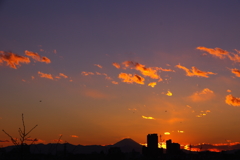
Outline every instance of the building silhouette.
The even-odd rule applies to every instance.
[[[170,139],[166,141],[166,153],[169,154],[177,154],[181,152],[180,148],[180,144],[178,143],[172,143],[172,140]]]
[[[144,155],[148,157],[157,157],[161,154],[163,153],[163,149],[158,148],[158,136],[155,132],[154,134],[148,134],[147,137],[147,147],[145,146],[144,145],[142,151],[143,155]]]

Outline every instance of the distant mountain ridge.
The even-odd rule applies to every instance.
[[[95,152],[99,153],[101,152],[108,153],[108,150],[112,147],[117,147],[121,148],[121,151],[126,153],[127,152],[132,152],[133,150],[141,153],[142,149],[142,145],[141,145],[130,138],[126,138],[112,145],[100,146],[102,145],[85,145],[87,146],[81,145],[73,145],[68,143],[62,144],[53,143],[45,144],[32,144],[30,147],[30,152],[32,153],[51,154],[56,154],[56,152],[60,152],[65,150],[63,149],[66,148],[66,151],[70,153],[77,154],[90,154]],[[14,146],[9,146],[4,149],[8,152],[17,147]]]

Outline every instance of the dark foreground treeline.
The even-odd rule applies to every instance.
[[[240,150],[238,150],[230,152],[222,151],[224,152],[212,152],[208,151],[200,152],[186,152],[182,151],[175,154],[169,154],[163,153],[156,156],[148,155],[144,155],[139,152],[134,151],[134,150],[130,152],[122,152],[121,148],[119,147],[111,147],[106,151],[94,152],[87,154],[72,153],[66,150],[59,150],[54,153],[31,153],[29,149],[31,147],[29,146],[17,146],[10,151],[6,151],[5,148],[1,148],[0,151],[0,160],[240,160]]]

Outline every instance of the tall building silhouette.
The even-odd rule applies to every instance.
[[[155,158],[159,156],[162,152],[162,149],[158,148],[158,136],[155,132],[154,134],[148,134],[147,137],[147,147],[143,146],[143,148],[142,152],[145,156],[150,157],[155,157]]]
[[[147,137],[147,147],[150,149],[154,149],[158,148],[158,135],[156,134],[148,134]]]

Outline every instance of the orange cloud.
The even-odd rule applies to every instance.
[[[36,139],[30,138],[26,138],[28,139],[24,139],[27,141],[32,142],[42,143],[46,141],[40,139],[34,138]]]
[[[110,80],[111,80],[113,79],[106,74],[107,73],[102,73],[96,72],[96,75],[104,75],[105,77],[105,79]]]
[[[102,69],[103,67],[102,66],[98,64],[94,64],[94,66],[96,66]]]
[[[194,94],[189,97],[193,102],[197,102],[204,101],[212,99],[215,95],[213,91],[207,88],[204,89],[200,92],[195,92]]]
[[[67,78],[69,77],[62,73],[59,73],[59,76],[61,76],[65,78]]]
[[[11,52],[7,52],[1,51],[0,54],[0,63],[3,63],[5,61],[9,67],[10,66],[12,68],[17,69],[17,66],[21,66],[20,63],[26,63],[26,64],[30,63],[30,59],[28,57],[20,56]]]
[[[74,138],[78,138],[78,136],[76,135],[69,135]]]
[[[38,73],[40,77],[50,79],[54,80],[53,79],[53,78],[51,74],[49,74],[43,73],[39,71]]]
[[[234,69],[230,69],[233,74],[235,74],[235,76],[240,77],[240,70],[239,70],[235,68]]]
[[[46,57],[42,57],[37,53],[32,52],[27,50],[25,50],[25,55],[32,57],[33,59],[40,62],[51,63],[51,60],[50,59]]]
[[[172,133],[168,132],[164,132],[164,135],[170,135]]]
[[[168,96],[172,96],[172,92],[169,91],[165,94]]]
[[[160,77],[157,73],[157,69],[151,68],[146,68],[145,65],[143,65],[139,63],[135,63],[131,61],[126,61],[121,64],[125,65],[125,67],[131,67],[129,68],[134,69],[140,71],[142,75],[147,76],[153,79],[160,79]]]
[[[154,67],[158,70],[168,72],[176,72],[174,70],[170,69],[164,69],[160,67]]]
[[[208,52],[208,53],[221,59],[223,59],[230,54],[229,53],[229,52],[219,48],[212,49],[212,48],[201,47],[197,47],[198,50],[200,50]]]
[[[59,142],[57,143],[65,142],[63,140],[59,139],[55,139],[51,141],[55,142]]]
[[[183,66],[181,66],[180,64],[175,66],[177,67],[184,70],[186,72],[186,76],[191,76],[189,77],[193,76],[202,77],[208,78],[209,77],[208,74],[212,74],[216,75],[216,73],[210,72],[202,71],[193,66],[191,70]]]
[[[205,110],[207,111],[201,111],[201,113],[195,116],[197,117],[201,117],[205,116],[212,111],[208,110]]]
[[[143,119],[147,119],[154,120],[156,118],[150,117],[142,116]]]
[[[118,69],[120,68],[120,65],[118,63],[115,62],[111,64]]]
[[[240,106],[240,98],[234,97],[230,94],[226,96],[225,102],[229,105],[236,106]]]
[[[152,82],[147,85],[150,86],[154,88],[157,83],[156,82]]]
[[[120,80],[121,78],[123,82],[130,83],[135,83],[133,82],[140,84],[144,84],[145,79],[144,78],[140,76],[135,74],[135,75],[123,73],[120,73],[119,76]]]
[[[231,93],[230,92],[232,91],[228,89],[227,92]]]
[[[240,53],[237,54],[231,53],[231,56],[229,53],[228,57],[231,61],[236,62],[240,62],[240,56],[238,54]]]
[[[114,84],[118,84],[118,82],[114,81],[111,82]]]
[[[92,72],[87,72],[83,71],[81,74],[86,76],[89,75],[94,75],[94,73]]]

